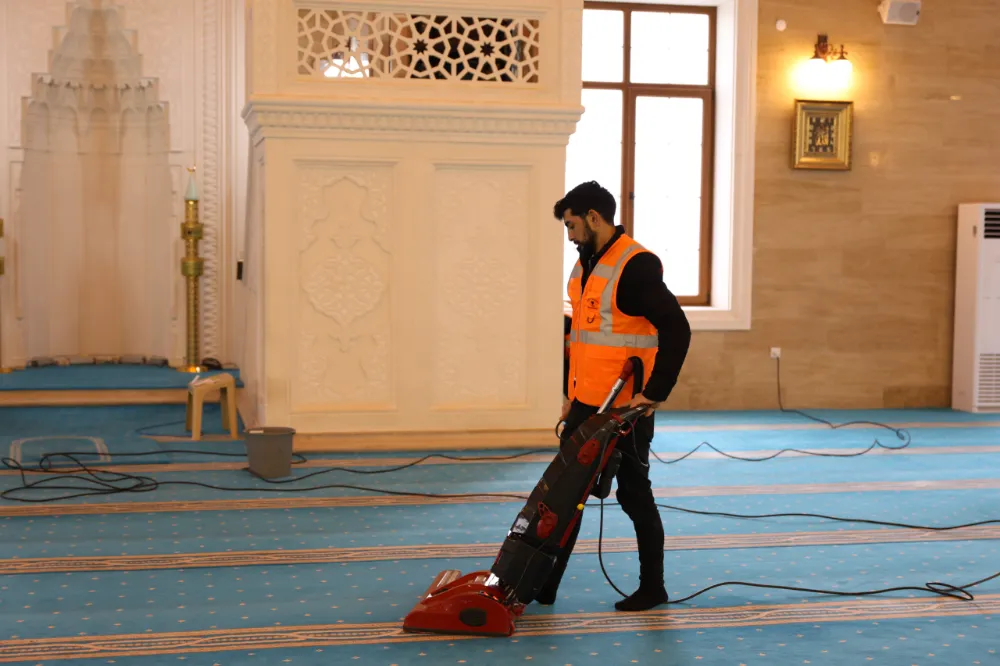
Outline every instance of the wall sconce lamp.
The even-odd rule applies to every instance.
[[[843,45],[839,46],[839,51],[829,43],[828,36],[824,34],[820,34],[814,47],[814,54],[813,58],[822,60],[827,63],[834,61],[842,60],[847,61],[846,57],[847,53]]]
[[[847,59],[847,52],[843,45],[835,47],[830,43],[826,34],[820,34],[814,47],[814,54],[812,58],[804,62],[798,73],[798,88],[803,89],[808,89],[826,94],[834,94],[845,91],[849,88],[853,69],[852,63]]]

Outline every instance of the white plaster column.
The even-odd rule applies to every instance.
[[[580,116],[580,30],[582,3],[578,0],[512,0],[506,4],[417,0],[395,3],[306,0],[248,0],[246,120],[252,140],[244,276],[247,330],[241,368],[253,405],[251,421],[266,425],[290,425],[302,433],[552,430],[561,408],[563,227],[552,215],[552,205],[564,192],[565,147]]]

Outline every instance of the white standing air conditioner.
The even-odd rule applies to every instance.
[[[880,14],[884,23],[891,25],[917,25],[921,11],[921,0],[883,0],[878,8]]]
[[[988,204],[959,204],[955,292],[952,405],[953,409],[969,412],[1000,412],[1000,203]]]

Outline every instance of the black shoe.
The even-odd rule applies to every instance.
[[[635,612],[649,610],[668,601],[669,597],[664,585],[661,584],[657,586],[649,586],[645,587],[641,585],[632,595],[616,603],[615,608],[620,611]]]
[[[550,605],[554,604],[557,597],[557,589],[552,590],[544,589],[539,592],[535,599],[538,604],[545,605]]]

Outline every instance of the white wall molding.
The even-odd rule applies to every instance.
[[[457,142],[519,142],[529,144],[565,145],[583,111],[582,107],[560,108],[527,106],[519,108],[487,107],[474,107],[467,105],[415,105],[366,103],[362,104],[334,100],[321,102],[255,100],[247,105],[244,115],[254,142],[267,138],[293,138],[321,132],[330,138],[349,138],[363,131],[366,139],[375,134],[391,139],[404,135],[418,138],[439,140],[444,135]]]
[[[715,168],[713,238],[712,299],[710,307],[685,306],[693,330],[747,330],[751,328],[755,155],[757,32],[758,26],[758,0],[680,0],[680,4],[709,4],[717,7],[717,39]]]
[[[199,150],[200,216],[205,228],[200,254],[205,258],[204,273],[201,280],[202,294],[201,323],[202,356],[221,356],[224,337],[222,287],[220,273],[223,245],[221,238],[225,228],[223,217],[222,192],[223,177],[219,166],[225,162],[225,143],[220,113],[225,97],[225,88],[219,83],[225,73],[221,71],[222,60],[220,26],[225,22],[220,13],[225,4],[220,0],[200,0],[201,68],[202,86],[200,123],[201,139]]]
[[[220,275],[222,299],[224,356],[227,361],[242,365],[246,327],[243,284],[237,280],[236,270],[237,262],[245,258],[245,239],[249,166],[249,133],[240,113],[245,105],[246,67],[246,1],[242,0],[221,0],[220,40],[224,47],[220,53],[222,77],[221,122],[223,130],[222,151],[224,162],[221,171],[225,176],[222,204],[224,225]],[[245,406],[253,401],[244,401]]]

